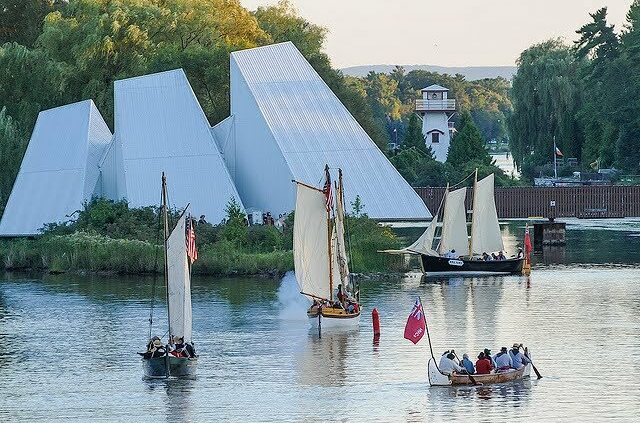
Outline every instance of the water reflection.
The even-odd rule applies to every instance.
[[[353,330],[343,330],[335,329],[323,331],[321,339],[319,338],[316,329],[310,329],[305,347],[301,350],[297,366],[298,381],[303,385],[312,386],[336,387],[345,385],[349,376],[346,362],[349,354],[349,350],[354,348],[354,342],[357,332]]]

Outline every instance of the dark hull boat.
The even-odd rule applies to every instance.
[[[420,261],[423,272],[427,274],[476,275],[492,275],[521,274],[524,262],[524,258],[518,259],[496,260],[487,261],[479,260],[453,259],[420,254]]]
[[[144,374],[146,378],[157,379],[172,377],[180,377],[182,378],[195,377],[197,365],[197,358],[176,357],[168,356],[142,360]],[[167,372],[167,366],[169,366],[169,370]]]

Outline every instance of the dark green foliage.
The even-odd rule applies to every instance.
[[[401,148],[406,149],[414,148],[425,156],[433,158],[433,152],[430,147],[427,147],[422,131],[422,126],[418,117],[414,112],[410,116],[409,120]]]
[[[15,42],[30,47],[35,41],[40,34],[43,24],[45,16],[49,13],[62,8],[66,3],[66,1],[60,0],[0,0],[0,45],[9,42]]]
[[[227,204],[225,211],[226,211],[227,217],[225,223],[222,227],[220,233],[220,237],[235,243],[239,247],[247,244],[248,237],[247,218],[238,202],[232,197]]]
[[[0,169],[5,169],[0,174],[0,214],[1,216],[9,196],[23,156],[26,149],[27,143],[25,137],[20,134],[16,125],[12,118],[6,114],[6,106],[0,109]]]
[[[511,135],[511,149],[525,176],[534,177],[551,163],[553,158],[553,136],[566,157],[576,157],[581,160],[580,170],[614,166],[634,174],[640,172],[637,152],[640,148],[640,105],[636,100],[640,94],[640,2],[635,0],[630,7],[625,28],[618,34],[613,26],[607,24],[607,8],[602,8],[591,14],[591,20],[576,31],[580,37],[572,49],[559,41],[550,41],[534,46],[522,53],[518,63],[519,68],[513,84],[514,114],[509,123]]]

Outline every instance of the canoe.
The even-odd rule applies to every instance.
[[[531,369],[531,365],[529,364],[517,370],[513,369],[505,372],[500,372],[483,375],[471,375],[476,382],[483,385],[505,383],[524,379],[530,377]],[[431,386],[453,386],[474,385],[467,375],[453,375],[451,376],[440,373],[432,357],[428,364],[428,378]]]
[[[158,379],[170,377],[184,378],[193,377],[195,376],[197,365],[197,358],[192,358],[167,356],[149,359],[142,359],[143,369],[145,378]],[[169,365],[169,372],[167,372],[167,361]]]

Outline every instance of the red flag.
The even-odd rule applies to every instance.
[[[328,166],[325,166],[325,183],[322,190],[325,196],[325,202],[326,210],[329,211],[333,208],[333,194],[332,189],[331,178]]]
[[[533,251],[532,243],[531,242],[529,229],[528,224],[526,224],[524,240],[525,257],[526,255],[527,260],[529,260],[531,252]]]
[[[425,318],[423,312],[422,305],[419,299],[416,299],[415,303],[406,323],[404,334],[404,338],[409,340],[415,344],[419,342],[423,336],[426,330],[426,323]]]
[[[193,219],[189,216],[188,221],[186,240],[187,254],[190,260],[191,265],[196,259],[197,261],[198,255],[197,248],[195,242],[195,237],[196,239],[195,232],[193,226]]]

